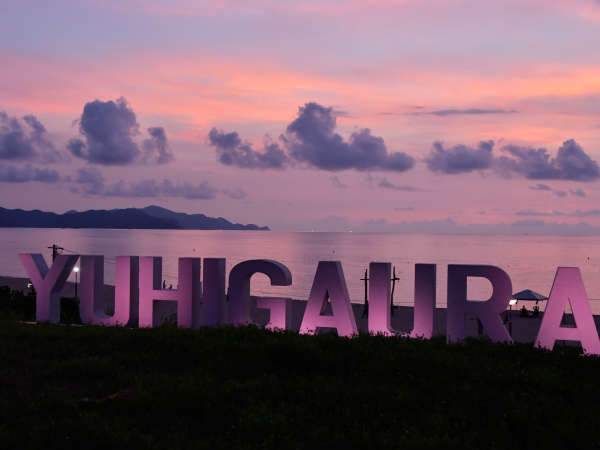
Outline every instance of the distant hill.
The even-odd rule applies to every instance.
[[[0,227],[58,228],[114,228],[137,229],[185,229],[208,230],[269,230],[269,227],[262,227],[252,224],[245,225],[231,222],[223,218],[214,218],[199,214],[189,214],[175,212],[156,206],[149,206],[142,209],[131,208],[123,209],[77,211],[71,210],[63,214],[59,214],[37,210],[29,211],[18,209],[11,210],[0,207]]]

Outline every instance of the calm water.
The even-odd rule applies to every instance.
[[[342,262],[352,300],[361,303],[364,293],[362,277],[370,260],[394,263],[400,282],[396,287],[395,304],[411,304],[415,263],[438,263],[438,305],[446,304],[446,280],[447,264],[489,264],[499,266],[509,274],[513,283],[513,292],[529,288],[548,296],[557,266],[576,266],[581,268],[585,285],[595,313],[600,311],[600,237],[518,236],[464,236],[408,234],[254,232],[250,231],[207,231],[68,229],[0,229],[0,275],[26,276],[16,254],[23,252],[43,253],[50,260],[49,244],[56,243],[71,252],[105,255],[105,280],[112,284],[114,277],[114,257],[120,255],[163,256],[164,275],[167,284],[177,285],[177,258],[182,256],[223,257],[227,259],[227,270],[242,260],[261,258],[275,259],[288,266],[293,276],[293,285],[289,287],[270,287],[265,276],[257,275],[253,278],[252,290],[254,295],[275,295],[303,299],[307,298],[318,260],[338,260]],[[488,281],[474,279],[469,281],[469,295],[471,299],[487,299],[491,291]]]

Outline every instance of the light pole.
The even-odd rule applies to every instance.
[[[75,272],[75,297],[77,297],[78,278],[78,276],[79,268],[80,267],[76,266],[73,269],[74,274]]]
[[[508,322],[509,326],[509,333],[511,336],[512,338],[512,306],[516,305],[517,301],[517,299],[513,299],[515,298],[509,300],[509,318]]]

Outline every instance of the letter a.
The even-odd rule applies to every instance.
[[[357,334],[357,328],[341,264],[339,261],[320,261],[318,265],[299,333],[306,334],[312,334],[317,332],[319,328],[335,328],[339,336],[350,337]],[[322,315],[325,309],[329,298],[333,315]]]
[[[537,337],[535,345],[552,350],[556,340],[580,341],[585,353],[590,354],[600,355],[600,342],[595,324],[579,268],[573,267],[558,267],[552,288]],[[569,328],[559,326],[568,301],[570,301],[576,328]]]

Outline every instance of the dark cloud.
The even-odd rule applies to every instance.
[[[0,182],[22,183],[27,182],[34,182],[55,183],[61,180],[59,173],[55,170],[35,168],[30,165],[23,166],[25,167],[7,166],[0,166]]]
[[[572,196],[585,197],[587,196],[584,190],[579,188],[577,189],[572,189],[568,191],[562,190],[556,190],[545,184],[536,184],[538,185],[528,187],[530,190],[534,190],[541,191],[550,192],[559,197],[566,197],[568,193]]]
[[[534,186],[530,186],[529,188],[530,190],[547,191],[552,191],[552,190],[549,185],[539,183]]]
[[[135,112],[129,106],[126,100],[122,97],[114,101],[105,101],[95,100],[86,104],[79,122],[80,131],[84,138],[71,139],[67,147],[72,154],[91,163],[106,165],[125,165],[140,161],[163,163],[170,162],[174,158],[169,151],[166,135],[162,127],[152,127],[148,129],[150,137],[143,142],[144,150],[143,154],[134,139],[140,133]]]
[[[411,114],[416,115],[433,115],[441,117],[456,115],[479,115],[502,114],[514,114],[518,112],[518,111],[511,109],[512,110],[498,109],[488,109],[470,108],[468,109],[448,109],[438,110],[427,112],[416,112]]]
[[[151,127],[147,130],[150,136],[151,137],[143,141],[144,155],[144,162],[154,162],[158,164],[165,164],[174,160],[174,157],[169,148],[168,142],[164,128],[160,127]]]
[[[165,179],[161,182],[154,180],[144,180],[137,182],[127,182],[123,180],[107,185],[101,172],[96,167],[85,167],[78,170],[77,174],[73,180],[76,184],[81,185],[84,193],[91,195],[138,198],[145,197],[178,197],[190,199],[210,199],[214,198],[218,190],[205,182],[194,184],[186,182],[175,182]]]
[[[127,183],[122,180],[105,188],[103,192],[103,196],[130,197],[179,197],[189,199],[211,199],[216,197],[217,190],[205,182],[195,185],[187,182],[177,183],[164,179],[161,183],[154,180],[145,180],[133,183]]]
[[[425,160],[429,169],[436,172],[451,174],[470,172],[477,170],[493,169],[505,176],[519,175],[529,179],[538,180],[553,180],[592,181],[600,178],[600,169],[596,161],[592,160],[575,140],[566,140],[558,150],[556,157],[552,158],[546,149],[508,145],[501,148],[505,155],[496,158],[493,153],[494,141],[481,141],[477,148],[472,148],[461,144],[450,148],[444,148],[442,143],[436,142],[432,150]],[[551,190],[547,185],[539,184],[529,188],[535,190]],[[554,191],[556,195],[562,196],[562,191]]]
[[[57,150],[49,137],[45,128],[39,120],[33,115],[26,115],[20,121],[18,118],[9,116],[4,112],[0,112],[0,159],[9,160],[37,160],[44,163],[51,163],[60,161],[64,158]]]
[[[74,179],[75,183],[82,185],[83,190],[86,194],[95,195],[99,195],[103,193],[104,187],[104,178],[101,172],[97,168],[93,167],[85,167],[79,169]]]
[[[124,97],[117,100],[104,102],[99,100],[86,103],[80,121],[80,131],[85,140],[73,138],[67,146],[73,155],[93,163],[109,165],[123,165],[133,163],[141,153],[133,139],[139,132],[139,126],[134,112],[128,105]]]
[[[410,186],[401,185],[397,185],[388,181],[385,177],[380,180],[378,186],[382,188],[395,190],[400,191],[408,191],[413,192],[418,190],[417,188]]]
[[[581,181],[592,181],[600,178],[600,169],[597,163],[586,154],[580,145],[571,139],[564,142],[558,150],[556,158],[552,158],[545,148],[538,148],[522,147],[510,145],[502,149],[510,156],[503,156],[497,159],[498,167],[503,171],[513,172],[524,176],[529,179],[551,179]]]
[[[327,108],[311,101],[298,109],[298,117],[288,125],[285,136],[281,137],[288,150],[289,155],[294,161],[307,164],[320,169],[334,171],[338,170],[351,169],[363,170],[372,169],[396,171],[404,171],[414,167],[414,159],[405,153],[389,153],[382,138],[371,135],[370,130],[366,128],[353,133],[347,142],[336,131],[336,116],[332,108]]]
[[[224,165],[255,169],[280,169],[284,168],[288,160],[287,156],[278,144],[266,139],[264,146],[263,151],[259,152],[253,149],[251,144],[246,142],[242,142],[237,132],[225,133],[214,128],[209,131],[209,138],[210,144],[216,148],[218,159]]]
[[[425,160],[428,168],[433,171],[448,174],[457,174],[487,169],[491,167],[494,159],[492,151],[494,146],[494,141],[481,141],[476,149],[463,145],[457,145],[446,149],[441,142],[435,142],[431,151]]]

